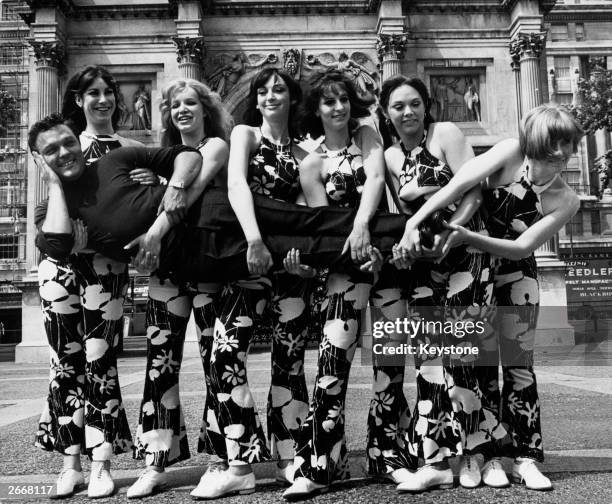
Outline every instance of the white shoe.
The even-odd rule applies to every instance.
[[[502,488],[510,485],[509,481],[499,458],[493,458],[484,465],[482,472],[482,482],[487,486],[495,488]]]
[[[151,495],[156,491],[166,486],[168,477],[164,471],[160,472],[149,467],[143,470],[137,480],[131,485],[127,491],[127,498],[129,499],[146,497]]]
[[[476,456],[466,455],[462,457],[459,474],[459,483],[464,488],[475,488],[479,486],[481,482],[481,472],[479,462]]]
[[[228,470],[221,471],[207,471],[202,477],[196,488],[189,494],[196,499],[212,499],[224,496],[238,494],[249,494],[255,492],[255,477],[253,472],[242,475],[236,475]]]
[[[100,498],[109,496],[113,494],[116,489],[109,470],[102,464],[92,464],[92,468],[88,486],[88,498]]]
[[[400,468],[385,474],[377,475],[376,478],[385,480],[390,481],[396,484],[396,485],[404,482],[411,478],[414,473],[406,468]]]
[[[275,479],[277,483],[285,485],[291,485],[294,480],[294,473],[295,471],[293,463],[289,463],[288,465],[282,468],[278,466],[276,468],[276,475]]]
[[[515,459],[512,470],[512,478],[515,483],[524,483],[528,489],[544,491],[553,489],[552,483],[549,478],[542,474],[536,465],[534,459]]]
[[[321,484],[304,477],[298,477],[288,489],[282,495],[287,501],[299,500],[321,494],[326,493],[329,489],[328,485]]]
[[[432,465],[425,465],[417,470],[415,473],[411,473],[410,478],[398,485],[396,489],[400,492],[412,492],[416,493],[425,491],[432,488],[447,489],[453,488],[453,473],[450,468],[440,469]]]
[[[79,487],[84,485],[84,478],[82,472],[74,469],[64,468],[60,473],[57,479],[56,486],[56,492],[52,496],[55,498],[63,498],[72,496]]]

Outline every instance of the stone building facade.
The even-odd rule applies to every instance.
[[[303,83],[314,70],[333,67],[347,71],[363,91],[374,92],[383,79],[397,73],[419,75],[431,89],[435,117],[456,122],[479,153],[503,138],[516,135],[521,113],[549,99],[567,102],[567,89],[572,90],[566,63],[583,73],[583,61],[596,39],[601,56],[612,52],[610,1],[498,0],[439,1],[435,0],[223,0],[192,1],[172,0],[31,0],[13,3],[29,29],[29,122],[57,110],[67,77],[89,64],[105,65],[116,77],[123,93],[121,133],[152,144],[158,141],[160,131],[159,92],[172,79],[180,76],[201,79],[218,91],[237,120],[241,117],[250,79],[263,66],[279,66]],[[26,262],[20,288],[24,293],[23,340],[17,352],[17,359],[34,359],[42,345],[34,278],[29,272],[35,270],[33,208],[46,192],[31,161],[28,170]],[[592,145],[602,144],[587,140],[570,166],[569,180],[585,195],[580,219],[607,204],[591,196]],[[569,234],[564,230],[559,238],[541,249],[542,269],[550,273],[547,291],[552,299],[565,300],[565,263],[558,259],[566,251]],[[594,225],[583,224],[580,236],[572,232],[573,247],[581,239],[600,245],[608,240],[599,236]],[[555,81],[549,78],[549,69],[555,69]]]

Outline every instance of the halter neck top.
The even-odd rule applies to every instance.
[[[362,152],[360,148],[356,145],[353,137],[351,137],[349,144],[342,149],[333,151],[327,148],[324,143],[320,143],[320,148],[323,154],[323,158],[325,173],[325,188],[330,205],[334,206],[355,208],[359,205],[364,186],[366,179],[366,174],[363,165]]]
[[[108,135],[104,134],[96,135],[83,131],[79,136],[79,140],[82,148],[86,166],[93,163],[106,154],[111,151],[122,146],[122,137],[116,134]]]
[[[286,145],[278,145],[273,143],[262,134],[260,144],[249,160],[248,173],[248,183],[252,192],[274,199],[294,203],[300,191],[298,162],[292,152],[293,141]]]
[[[483,204],[486,214],[486,227],[490,235],[498,238],[515,239],[533,224],[543,217],[543,213],[541,201],[541,194],[545,191],[556,181],[558,174],[543,185],[537,185],[529,180],[529,166],[525,162],[522,167],[519,179],[503,186],[483,190]]]
[[[423,138],[418,146],[409,151],[400,141],[401,147],[405,157],[399,176],[398,196],[405,202],[412,213],[416,212],[424,203],[427,198],[442,187],[448,184],[453,175],[452,171],[449,166],[430,153],[426,146],[428,132],[425,130]]]

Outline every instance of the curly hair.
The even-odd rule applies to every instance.
[[[426,129],[435,121],[430,112],[432,104],[432,101],[427,87],[423,81],[416,76],[407,77],[403,75],[396,75],[384,81],[380,95],[380,103],[384,111],[387,111],[389,104],[390,96],[395,90],[404,85],[410,86],[418,92],[425,106],[425,113],[424,124]]]
[[[302,90],[299,84],[290,76],[277,68],[270,67],[262,70],[254,76],[251,81],[249,93],[247,99],[247,107],[243,119],[245,123],[250,126],[261,126],[263,118],[257,107],[258,90],[264,86],[272,76],[276,76],[283,80],[289,90],[290,102],[288,126],[290,138],[296,138],[299,134],[298,119],[298,110],[302,100]]]
[[[317,115],[321,98],[330,95],[338,95],[342,92],[346,93],[350,103],[350,111],[349,130],[353,130],[357,125],[357,119],[369,116],[371,113],[369,108],[375,101],[369,101],[359,96],[352,80],[344,72],[334,69],[314,73],[308,83],[309,88],[301,108],[301,131],[303,135],[308,134],[313,138],[317,138],[325,133],[321,119]]]
[[[180,133],[172,121],[171,116],[171,102],[175,94],[189,88],[196,92],[204,110],[204,130],[206,135],[210,137],[219,137],[228,143],[233,125],[233,119],[222,104],[220,96],[204,84],[195,79],[175,79],[162,90],[162,100],[160,106],[162,123],[161,140],[161,146],[168,146],[182,144]]]
[[[36,145],[39,135],[56,127],[64,125],[70,127],[76,137],[78,135],[74,130],[72,121],[57,113],[54,113],[39,120],[32,125],[28,132],[28,145],[32,153],[39,152]]]
[[[76,100],[77,96],[82,98],[84,93],[93,83],[97,78],[101,78],[112,90],[115,100],[115,109],[111,117],[112,128],[115,130],[119,121],[121,112],[118,106],[119,100],[119,95],[118,86],[112,74],[105,68],[101,66],[94,66],[90,65],[81,71],[72,76],[67,84],[62,103],[61,114],[72,123],[73,129],[78,136],[87,126],[86,118],[83,109],[77,105]]]

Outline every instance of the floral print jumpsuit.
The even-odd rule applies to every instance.
[[[294,440],[307,412],[308,396],[304,375],[303,365],[308,322],[310,293],[309,282],[296,276],[282,272],[267,276],[255,276],[226,285],[221,300],[222,309],[215,322],[211,358],[211,382],[209,392],[215,396],[216,418],[215,432],[224,438],[229,463],[235,465],[264,461],[271,457],[247,379],[246,366],[249,347],[253,340],[254,326],[260,319],[267,302],[271,301],[272,323],[272,377],[268,400],[268,433],[275,455],[288,461],[294,457]],[[276,145],[262,135],[260,144],[250,159],[248,170],[248,183],[253,193],[288,202],[295,202],[299,193],[299,178],[298,163],[292,153],[292,144],[284,146]]]
[[[85,251],[72,255],[66,260],[61,261],[44,256],[38,268],[38,277],[45,330],[50,348],[50,381],[48,397],[39,421],[35,444],[44,450],[57,451],[65,455],[84,453],[95,460],[109,460],[113,454],[125,452],[132,447],[132,440],[121,396],[115,352],[122,326],[123,304],[128,282],[127,265],[105,257],[97,253]],[[122,146],[126,140],[116,135],[89,135],[82,133],[80,139],[87,166],[109,151]]]
[[[480,393],[473,365],[474,356],[434,356],[417,352],[415,356],[417,391],[417,403],[407,433],[407,439],[412,465],[416,468],[419,456],[428,464],[439,462],[455,455],[475,453],[482,442],[478,437],[479,426],[483,418]],[[420,260],[410,271],[407,289],[409,317],[427,322],[482,322],[488,334],[492,332],[489,322],[492,286],[488,255],[470,247],[461,246],[453,248],[440,264]],[[412,214],[420,208],[428,195],[447,184],[453,175],[450,167],[431,154],[427,148],[427,130],[422,142],[410,152],[402,145],[405,157],[399,180],[399,195],[407,204]],[[446,347],[451,345],[468,347],[476,345],[474,335],[447,333],[432,325],[427,331],[419,331],[412,340],[413,345],[427,344]],[[483,231],[483,221],[477,212],[465,226],[475,230]],[[454,204],[443,211],[446,219],[450,218],[456,209]]]
[[[345,431],[345,414],[344,409],[350,369],[358,340],[361,315],[369,300],[388,319],[404,316],[405,301],[401,299],[400,290],[393,280],[395,268],[381,272],[379,281],[373,290],[374,275],[361,272],[356,268],[344,271],[332,270],[327,280],[326,297],[322,304],[323,316],[323,337],[319,347],[318,372],[308,416],[300,432],[294,461],[296,477],[305,477],[318,483],[328,484],[335,479],[349,478]],[[403,367],[379,369],[375,367],[375,390],[383,397],[389,397],[388,403],[393,402],[393,408],[384,409],[378,416],[371,415],[368,424],[368,445],[378,451],[370,450],[369,464],[372,471],[388,472],[387,467],[405,466],[406,461],[402,454],[403,438],[400,432],[403,417],[407,415],[407,404],[401,387],[390,383],[391,378],[403,377]],[[339,151],[329,151],[323,143],[320,147],[326,171],[325,187],[330,205],[354,208],[358,207],[366,178],[361,151],[352,138],[350,144]]]
[[[222,288],[222,284],[218,282],[178,282],[171,278],[163,278],[154,272],[150,277],[146,315],[147,337],[147,367],[134,449],[135,458],[144,459],[146,464],[162,467],[190,458],[190,453],[179,395],[179,374],[182,361],[184,343],[188,321],[192,310],[197,330],[199,347],[207,390],[210,390],[210,355],[213,339],[213,330],[215,319],[218,314]],[[227,459],[224,438],[217,432],[215,414],[215,396],[207,393],[198,443],[198,452],[206,452],[223,460]],[[204,139],[195,149],[200,150],[209,139]]]
[[[533,365],[534,340],[539,307],[539,289],[536,260],[533,255],[517,261],[496,257],[492,259],[494,274],[494,296],[498,310],[494,333],[481,343],[482,359],[490,365],[477,367],[478,380],[483,394],[483,405],[486,415],[486,422],[481,425],[481,436],[490,442],[485,453],[486,457],[499,456],[532,458],[540,462],[544,459],[540,419],[540,405]],[[505,186],[483,190],[483,206],[487,214],[486,226],[490,235],[497,238],[513,240],[542,217],[541,193],[553,184],[556,178],[541,186],[534,185],[529,181],[527,164],[522,167],[520,179]],[[501,359],[503,375],[503,386],[500,394],[498,375],[498,363]]]

